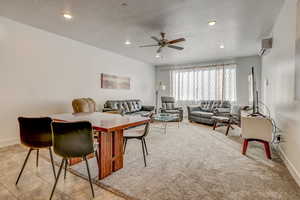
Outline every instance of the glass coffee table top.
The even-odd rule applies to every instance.
[[[167,124],[169,122],[177,122],[178,124],[178,129],[179,127],[180,120],[179,122],[178,118],[179,120],[179,115],[177,114],[164,113],[161,113],[153,115],[152,119],[156,121],[162,122],[163,124],[164,133],[166,134]]]
[[[158,114],[153,115],[153,117],[152,118],[157,121],[167,122],[172,121],[178,119],[178,114],[161,113],[160,113]]]

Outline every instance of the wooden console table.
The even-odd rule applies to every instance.
[[[92,125],[95,131],[99,132],[98,142],[99,146],[98,151],[99,149],[99,179],[103,179],[119,169],[123,168],[123,130],[126,128],[132,127],[140,125],[147,123],[150,119],[145,117],[135,116],[124,116],[113,114],[104,113],[98,112],[92,113],[75,113],[77,114],[68,113],[52,115],[50,117],[55,121],[75,122],[78,121],[89,121]]]

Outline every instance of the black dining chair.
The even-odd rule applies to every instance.
[[[144,163],[145,167],[147,166],[146,159],[145,151],[148,156],[148,150],[147,146],[146,141],[145,139],[149,132],[150,124],[150,122],[147,122],[145,126],[144,131],[143,129],[139,130],[133,130],[129,129],[124,131],[124,148],[123,152],[125,153],[126,149],[127,141],[131,139],[136,139],[141,141],[142,148],[144,160]]]
[[[83,121],[81,122],[73,122],[69,123],[61,122],[53,122],[52,124],[53,142],[53,146],[54,152],[58,155],[62,157],[62,159],[58,173],[51,193],[50,200],[51,200],[57,184],[61,172],[64,164],[66,168],[68,158],[82,157],[86,164],[87,171],[88,173],[88,177],[93,197],[94,197],[94,193],[87,157],[90,153],[95,153],[97,160],[99,159],[98,156],[97,151],[94,150],[93,133],[92,126],[90,122]]]
[[[29,157],[32,151],[35,150],[37,151],[36,160],[36,165],[38,168],[39,150],[42,149],[47,148],[49,151],[54,177],[55,179],[56,175],[55,170],[52,153],[51,146],[52,148],[52,143],[51,122],[52,122],[51,118],[47,117],[39,118],[31,118],[19,117],[18,119],[20,131],[20,136],[21,144],[22,144],[29,148],[29,150],[15,184],[17,185],[25,167],[27,163]]]

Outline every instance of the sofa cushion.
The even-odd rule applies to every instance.
[[[197,111],[193,111],[192,110],[191,115],[204,118],[211,118],[214,114],[215,113],[209,112]]]

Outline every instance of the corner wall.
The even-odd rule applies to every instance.
[[[105,101],[109,99],[141,99],[144,104],[154,105],[155,67],[117,54],[90,46],[76,41],[1,17],[0,18],[0,92],[1,96],[0,101],[0,146],[8,145],[19,141],[19,135],[17,119],[18,116],[37,116],[57,113],[72,112],[71,100],[75,98],[88,97],[94,98],[98,105],[98,109],[102,108]],[[100,88],[100,73],[105,73],[122,76],[126,76],[131,78],[131,90],[113,90]]]
[[[271,112],[271,116],[276,120],[278,127],[282,130],[281,134],[284,142],[280,144],[279,149],[287,166],[297,182],[300,186],[300,161],[299,157],[300,147],[300,105],[299,101],[295,101],[295,52],[296,30],[296,20],[297,0],[286,0],[282,9],[275,23],[271,34],[273,37],[273,47],[268,55],[263,56],[262,63],[262,92],[263,100],[269,108]]]

